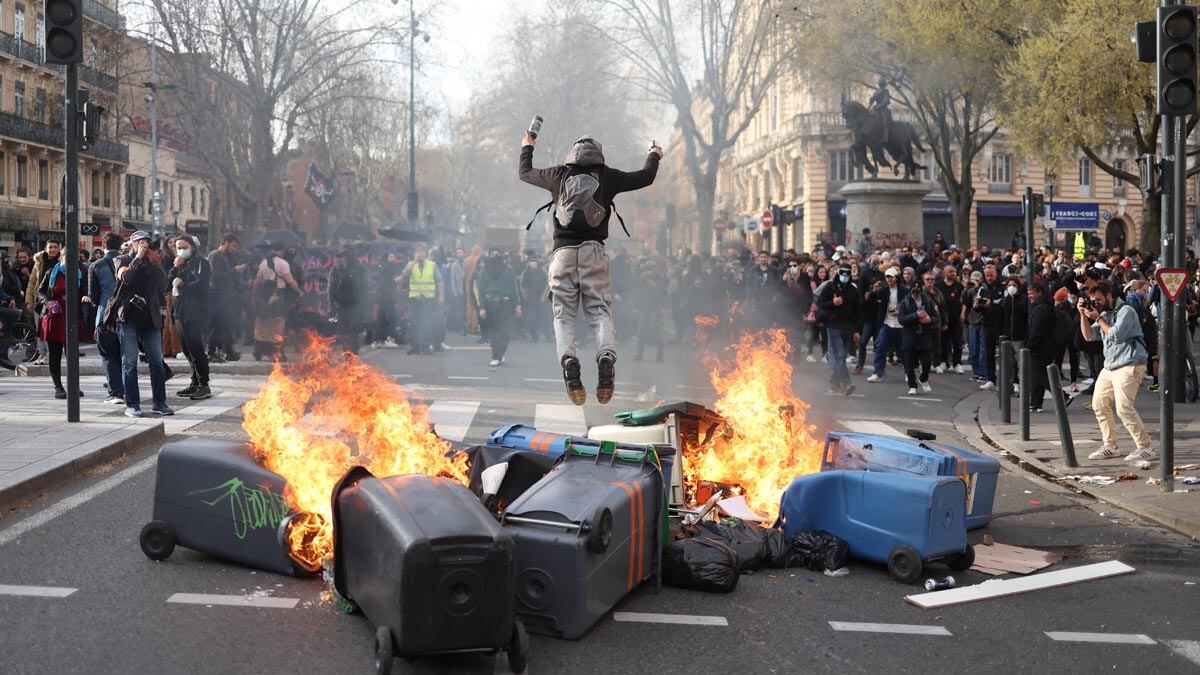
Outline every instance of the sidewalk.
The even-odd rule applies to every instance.
[[[123,417],[124,407],[104,403],[104,381],[101,376],[81,376],[80,423],[66,423],[66,400],[53,399],[53,389],[47,378],[0,377],[0,515],[17,503],[79,476],[94,467],[146,446],[161,442],[166,436],[182,433],[194,426],[239,406],[258,391],[265,377],[215,376],[213,382],[214,397],[200,402],[174,397],[174,391],[187,385],[186,375],[168,381],[168,403],[177,413],[164,419],[150,415],[141,419]],[[149,397],[148,376],[141,377],[142,396]]]
[[[1139,470],[1119,458],[1108,460],[1088,460],[1088,454],[1100,448],[1100,434],[1094,415],[1085,407],[1091,396],[1080,396],[1067,408],[1078,467],[1068,468],[1064,460],[1055,413],[1049,405],[1043,413],[1030,413],[1030,441],[1020,441],[1019,397],[1012,398],[1012,424],[1002,424],[997,394],[992,392],[971,395],[956,407],[955,423],[961,434],[976,441],[977,449],[1009,462],[1023,462],[1064,486],[1131,512],[1192,537],[1200,537],[1200,485],[1183,485],[1179,479],[1184,476],[1200,476],[1200,468],[1176,473],[1175,493],[1165,493],[1161,485],[1147,484],[1149,478],[1161,478],[1161,459],[1155,459],[1149,469]],[[1200,404],[1175,404],[1174,466],[1200,464]],[[1138,394],[1137,407],[1157,450],[1160,438],[1159,395],[1144,389]],[[1064,478],[1069,475],[1118,477],[1127,474],[1137,475],[1135,480],[1124,480],[1108,485],[1084,483]],[[1118,421],[1118,443],[1123,454],[1133,450],[1133,442]]]
[[[248,348],[238,362],[210,363],[210,372],[215,377],[223,375],[242,375],[265,376],[270,373],[272,366],[270,361],[256,362]],[[80,372],[81,376],[103,376],[104,372],[102,363],[94,344],[81,344]],[[49,367],[44,365],[19,364],[15,371],[0,370],[0,378],[9,376],[28,377],[49,377]],[[165,358],[165,363],[177,372],[188,371],[188,363],[180,353],[176,358]]]

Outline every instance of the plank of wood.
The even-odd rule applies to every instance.
[[[905,601],[924,609],[930,609],[1023,593],[1131,573],[1136,569],[1116,560],[1110,561],[1012,579],[992,579],[977,585],[906,596]]]

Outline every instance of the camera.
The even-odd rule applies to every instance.
[[[977,308],[981,308],[986,305],[987,299],[981,296],[977,296],[975,300],[974,306]]]
[[[1094,301],[1089,298],[1085,297],[1081,301],[1082,307],[1088,310],[1096,310]]]

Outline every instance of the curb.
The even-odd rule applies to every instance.
[[[264,362],[236,363],[210,364],[210,374],[217,375],[265,376],[270,374],[273,364]],[[18,364],[15,369],[10,375],[16,377],[28,377],[33,378],[46,377],[50,375],[48,366],[36,366],[29,364]],[[80,376],[100,376],[105,374],[104,368],[100,364],[90,363],[80,363]],[[186,374],[187,364],[185,360],[182,364],[182,371],[179,364],[173,364],[172,360],[168,360],[166,365],[175,365],[176,375]]]
[[[1200,516],[1185,517],[1109,492],[1103,492],[1086,483],[1071,483],[1069,490],[1063,485],[1045,479],[1045,475],[1063,477],[1061,470],[1033,456],[1003,446],[1001,431],[992,420],[987,404],[995,397],[994,393],[972,395],[964,399],[955,407],[954,424],[958,433],[971,442],[975,449],[1000,461],[1005,465],[1021,469],[1022,473],[1029,474],[1047,484],[1090,497],[1098,501],[1117,507],[1194,539],[1200,539]],[[1002,455],[998,449],[1004,450],[1008,455]],[[1033,472],[1021,465],[1032,467]]]
[[[0,513],[7,511],[17,504],[79,477],[88,470],[116,459],[123,455],[137,451],[148,445],[165,440],[164,426],[161,421],[142,429],[133,435],[87,452],[83,455],[11,485],[0,489]]]

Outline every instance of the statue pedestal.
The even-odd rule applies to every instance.
[[[923,199],[931,190],[922,183],[914,181],[882,180],[867,180],[845,184],[838,192],[846,198],[846,229],[849,241],[857,241],[861,236],[862,228],[870,228],[872,240],[876,248],[889,249],[906,246],[915,246],[924,244]]]

